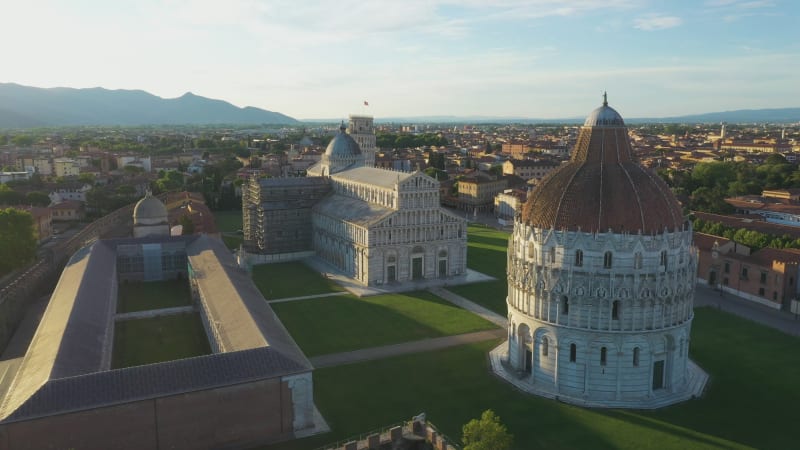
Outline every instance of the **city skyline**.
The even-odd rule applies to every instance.
[[[360,2],[305,2],[237,0],[223,3],[201,0],[118,2],[40,0],[14,3],[8,9],[0,37],[8,43],[3,81],[42,87],[141,89],[169,99],[187,92],[278,112],[300,119],[333,118],[352,113],[367,113],[377,117],[441,115],[558,118],[582,116],[601,102],[602,91],[608,91],[610,105],[624,109],[628,117],[659,117],[739,109],[795,107],[800,90],[792,75],[800,70],[800,45],[791,33],[798,18],[798,5],[788,1],[719,0],[699,2],[547,0]]]

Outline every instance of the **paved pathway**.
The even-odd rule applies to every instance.
[[[328,297],[335,296],[341,296],[351,294],[345,290],[340,292],[332,292],[320,294],[292,297],[288,297],[270,300],[266,300],[270,303],[277,303],[295,301],[308,299]]]
[[[450,291],[440,287],[429,288],[429,291],[438,296],[464,309],[468,310],[481,317],[496,324],[503,329],[507,329],[508,325],[507,318],[500,315],[484,307]]]
[[[697,284],[695,292],[695,306],[710,306],[762,324],[779,330],[791,335],[800,336],[800,321],[793,314],[783,311],[779,311],[733,295],[729,293],[721,293],[705,285]]]
[[[120,321],[149,318],[166,316],[190,313],[196,310],[192,305],[186,306],[164,308],[116,314],[115,320]]]
[[[506,337],[506,329],[495,329],[482,331],[458,335],[427,339],[416,341],[345,352],[318,356],[308,358],[315,368],[320,368],[336,366],[371,360],[386,358],[405,354],[436,350],[471,343]]]

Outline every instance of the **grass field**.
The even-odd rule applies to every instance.
[[[506,299],[507,293],[506,264],[506,256],[508,241],[508,233],[479,225],[469,225],[468,230],[468,268],[496,277],[498,280],[451,287],[447,287],[450,291],[469,299],[503,316],[507,315]]]
[[[253,267],[252,279],[266,299],[274,299],[319,294],[344,291],[344,289],[333,281],[324,277],[318,272],[310,268],[300,261],[293,262],[257,265]]]
[[[225,211],[215,211],[213,212],[217,228],[221,232],[234,232],[243,228],[242,223],[242,210],[227,210]]]
[[[495,325],[428,292],[414,292],[402,294],[390,294],[359,298],[349,295],[271,304],[273,309],[306,355],[313,356],[411,341],[427,338],[459,334],[495,328]]]
[[[112,368],[121,368],[210,354],[210,347],[198,313],[153,318],[123,321],[117,322],[115,326],[114,343],[112,358]]]
[[[793,433],[794,415],[800,395],[800,364],[799,339],[715,310],[697,309],[690,356],[712,375],[705,397],[653,412],[585,409],[521,393],[489,374],[486,352],[497,345],[496,341],[351,365],[315,370],[315,402],[334,431],[325,435],[272,447],[270,449],[309,449],[413,416],[423,411],[447,435],[459,439],[462,425],[485,409],[493,409],[514,435],[516,449],[706,449],[737,448],[787,449],[797,447]]]
[[[166,281],[134,282],[120,283],[118,289],[118,302],[117,313],[123,313],[150,310],[182,306],[187,306],[191,304],[191,298],[188,281],[184,280],[164,280]]]

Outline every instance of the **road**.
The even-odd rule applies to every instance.
[[[702,284],[698,284],[695,291],[695,307],[701,306],[707,306],[716,308],[779,330],[791,335],[800,336],[800,321],[793,314],[783,311],[779,311],[727,293],[722,293]]]

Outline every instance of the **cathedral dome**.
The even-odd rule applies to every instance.
[[[340,130],[329,143],[324,154],[330,157],[350,157],[358,155],[361,155],[361,150],[358,144],[346,131],[346,126],[342,123]]]
[[[684,219],[680,206],[667,185],[657,176],[634,161],[627,131],[622,118],[604,99],[603,105],[592,112],[581,129],[570,161],[557,169],[541,182],[529,196],[522,210],[521,221],[537,228],[592,232],[662,233],[666,229],[673,231],[683,229]]]
[[[133,214],[134,224],[140,224],[145,225],[166,223],[168,216],[166,207],[158,198],[154,197],[148,192],[145,197],[138,202],[135,206]]]

